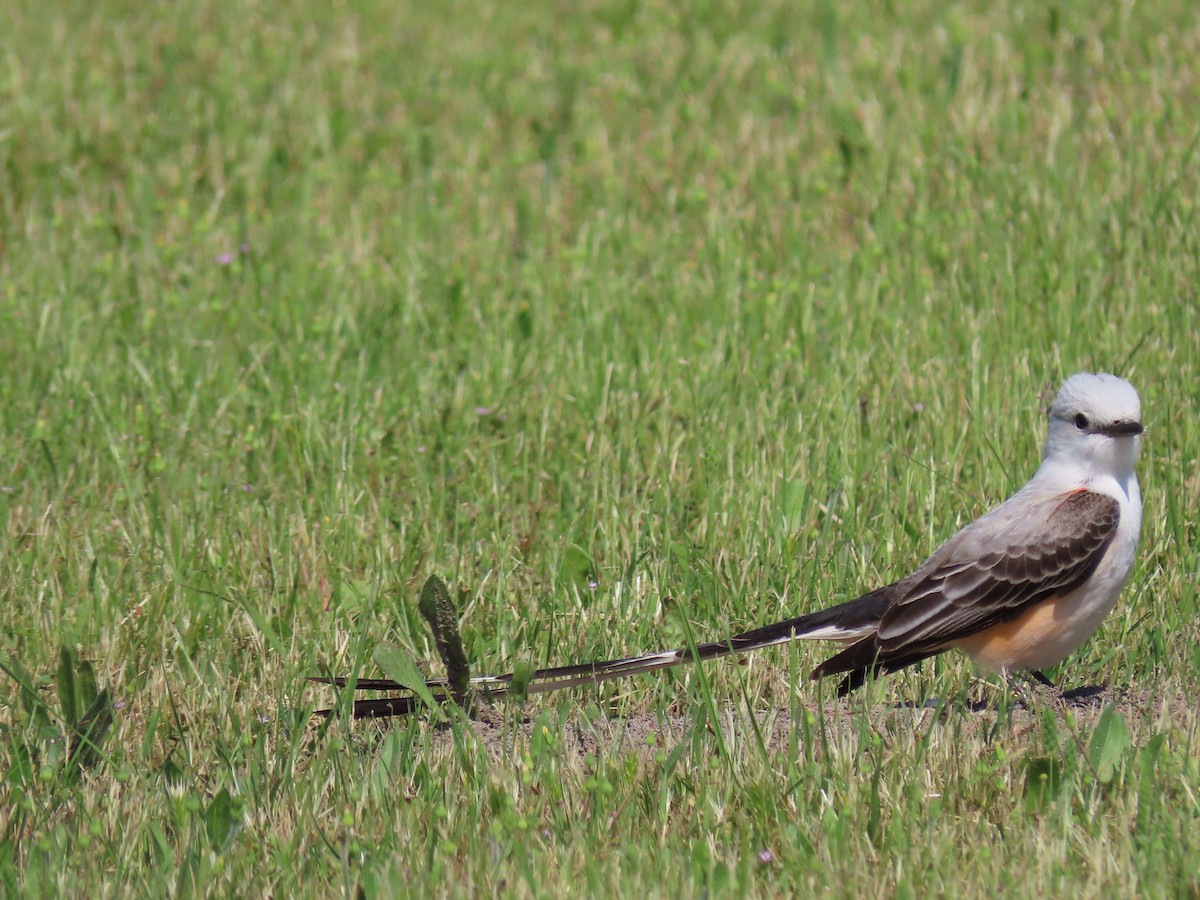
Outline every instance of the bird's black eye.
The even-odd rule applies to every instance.
[[[1074,418],[1074,425],[1080,430],[1086,430],[1089,425],[1089,421],[1086,415],[1079,413]]]

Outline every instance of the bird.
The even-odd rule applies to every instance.
[[[542,669],[520,679],[525,693],[552,691],[760,649],[798,639],[829,641],[843,648],[811,670],[812,680],[842,675],[836,694],[844,696],[877,677],[898,671],[950,650],[962,651],[981,668],[1007,677],[1024,673],[1049,686],[1043,670],[1062,661],[1084,643],[1113,609],[1133,567],[1141,528],[1142,501],[1135,468],[1143,432],[1140,398],[1129,381],[1108,373],[1078,373],[1065,380],[1050,406],[1041,464],[1027,483],[1008,499],[952,535],[909,575],[838,605],[695,646],[620,659]],[[421,706],[415,697],[357,699],[352,712],[357,717],[406,714]],[[472,677],[472,685],[494,696],[512,688],[513,674]],[[399,690],[404,686],[388,679],[357,679],[353,686],[365,690]],[[431,679],[427,686],[446,695],[447,679]],[[345,678],[313,679],[345,687]]]

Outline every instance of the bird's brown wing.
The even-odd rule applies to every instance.
[[[1076,589],[1092,574],[1115,535],[1119,520],[1119,503],[1110,496],[1087,490],[1078,490],[1046,498],[1035,504],[1009,502],[965,529],[941,547],[917,572],[896,584],[896,599],[881,617],[877,633],[856,643],[816,668],[813,677],[850,672],[842,692],[861,685],[870,671],[878,673],[899,669],[944,650],[956,640],[1011,619],[1049,597]]]

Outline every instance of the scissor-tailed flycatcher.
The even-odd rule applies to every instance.
[[[540,670],[532,674],[527,691],[533,693],[592,683],[801,639],[830,640],[846,646],[811,672],[813,679],[841,673],[839,696],[862,686],[870,677],[898,670],[955,647],[965,652],[981,667],[1002,673],[1027,671],[1044,680],[1040,670],[1063,660],[1091,635],[1113,607],[1130,573],[1139,537],[1142,504],[1135,469],[1142,430],[1139,396],[1129,382],[1109,374],[1076,374],[1064,383],[1051,407],[1042,464],[1030,481],[1009,499],[955,534],[912,574],[849,602],[696,647],[609,661]],[[402,714],[415,708],[412,697],[356,701],[355,716]],[[513,675],[474,677],[472,683],[503,694]],[[402,687],[393,681],[359,679],[357,689],[396,690]],[[429,687],[444,688],[445,680],[434,680]]]

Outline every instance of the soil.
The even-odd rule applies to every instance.
[[[605,758],[632,751],[648,760],[688,739],[697,724],[697,712],[677,711],[609,717],[593,707],[548,714],[551,722],[557,717],[564,755],[581,759],[591,753]],[[1068,713],[1081,725],[1089,725],[1110,702],[1129,722],[1143,719],[1155,703],[1169,702],[1142,692],[1093,685],[1059,694],[1040,689],[1033,697],[1015,701],[1010,713],[1015,734],[1036,727],[1035,716],[1047,707],[1052,708],[1064,719]],[[771,753],[788,750],[806,733],[816,733],[815,722],[823,722],[828,740],[843,739],[862,731],[863,704],[855,700],[831,701],[806,724],[798,725],[787,708],[758,710],[755,715],[758,730]],[[904,720],[961,717],[956,733],[990,731],[1000,712],[993,704],[927,701],[923,704],[877,705],[870,712],[869,730],[902,724]],[[511,706],[482,706],[475,711],[472,726],[479,740],[497,760],[511,758],[515,748],[527,746],[538,723],[548,721],[544,716],[517,716]],[[721,733],[729,743],[756,743],[755,727],[742,707],[728,707],[718,713]],[[453,741],[449,731],[442,731],[436,743]]]

